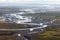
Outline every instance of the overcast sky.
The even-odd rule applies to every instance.
[[[60,0],[0,0],[0,5],[6,5],[11,3],[15,4],[19,3],[22,4],[50,4],[48,5],[53,4],[60,4]]]
[[[14,2],[12,3],[21,2],[23,3],[24,2],[39,2],[43,3],[54,4],[60,4],[60,0],[0,0],[0,3],[9,2]]]

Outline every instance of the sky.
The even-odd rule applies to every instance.
[[[25,2],[38,2],[51,4],[60,4],[60,0],[0,0],[0,3],[9,2],[17,3],[20,2],[24,3]]]
[[[3,2],[1,3],[6,2],[14,2],[12,3],[19,2],[38,2],[47,3],[51,4],[56,3],[60,3],[60,0],[0,0],[0,2]]]
[[[4,5],[13,4],[19,4],[17,3],[24,4],[49,4],[47,5],[56,4],[60,4],[60,0],[0,0],[0,5]]]

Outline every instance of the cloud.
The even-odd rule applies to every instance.
[[[39,3],[37,2],[42,3],[53,4],[60,4],[60,0],[0,0],[0,2],[23,2],[21,3],[26,2],[30,2],[28,3],[32,2]]]
[[[25,2],[32,1],[34,0],[0,0],[0,2]]]

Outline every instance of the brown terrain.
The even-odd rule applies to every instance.
[[[49,28],[45,30],[42,34],[33,34],[29,35],[31,38],[31,40],[60,40],[60,26],[56,25],[58,26],[54,26],[57,28]],[[0,31],[0,40],[17,40],[17,36],[12,34],[16,33],[20,31]],[[17,29],[21,28],[25,28],[26,23],[25,25],[23,24],[10,23],[4,22],[0,22],[0,29],[4,29],[15,28],[19,28]],[[58,24],[60,24],[60,20],[57,20],[57,22],[53,24],[49,24],[52,25],[53,25],[57,23]],[[21,40],[21,39],[20,38],[20,40]]]

